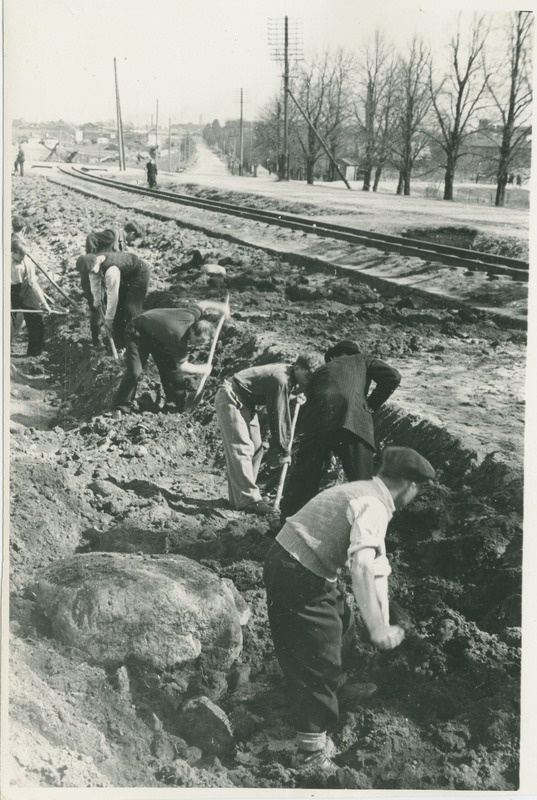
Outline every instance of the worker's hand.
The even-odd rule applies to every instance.
[[[382,624],[373,629],[370,633],[371,642],[380,650],[389,650],[398,646],[404,638],[405,632],[399,625],[390,625]]]
[[[228,296],[225,301],[222,305],[222,313],[225,319],[227,320],[231,317],[231,313],[229,300],[229,296]]]
[[[212,370],[212,365],[207,363],[208,364],[200,364],[199,367],[199,374],[203,377],[207,376],[207,377],[211,374]]]
[[[47,303],[43,303],[41,307],[42,312],[45,314],[49,314],[51,313],[51,309],[49,305]]]
[[[284,454],[279,455],[279,465],[290,464],[291,462],[291,455],[288,453]]]
[[[297,405],[301,406],[306,403],[306,397],[304,393],[301,393],[296,396],[295,400]]]

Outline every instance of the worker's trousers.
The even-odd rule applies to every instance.
[[[24,313],[24,310],[36,310],[31,306],[26,304],[21,297],[22,293],[22,284],[11,284],[11,307],[23,310],[23,314],[28,334],[28,343],[27,356],[33,356],[40,355],[43,350],[45,342],[45,327],[42,314],[30,313]],[[18,331],[16,317],[20,315],[12,315],[12,319],[14,323],[14,333]]]
[[[292,516],[298,511],[313,497],[318,493],[330,454],[333,453],[340,458],[347,481],[368,480],[372,478],[374,469],[373,460],[374,451],[360,437],[343,428],[305,437],[298,450],[295,463],[291,469],[281,504],[281,512],[284,517]]]
[[[292,723],[297,731],[319,733],[330,729],[338,721],[339,711],[336,691],[342,681],[343,661],[351,655],[356,636],[354,623],[350,609],[334,583],[316,575],[304,567],[275,541],[266,558],[263,577],[267,593],[268,617],[277,658],[288,685]]]
[[[150,280],[150,267],[142,261],[135,273],[121,279],[117,306],[113,324],[113,335],[116,346],[120,349],[126,347],[126,327],[132,319],[142,313],[143,303],[147,294]]]
[[[254,502],[261,500],[261,493],[256,484],[257,476],[263,455],[262,442],[258,417],[255,411],[249,408],[240,400],[229,381],[225,381],[218,391],[215,398],[215,410],[223,441],[227,470],[229,499],[232,507],[239,509],[243,508]]]
[[[138,381],[150,355],[152,355],[158,370],[167,401],[175,404],[178,410],[183,411],[185,403],[187,386],[181,368],[181,362],[172,354],[168,352],[163,344],[154,336],[143,330],[139,330],[135,318],[126,326],[126,350],[125,354],[126,370],[120,384],[114,400],[114,407],[129,404],[134,398]]]

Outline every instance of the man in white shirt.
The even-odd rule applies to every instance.
[[[292,720],[297,732],[297,752],[293,764],[298,768],[330,769],[334,766],[330,759],[335,749],[326,732],[337,723],[339,716],[338,690],[342,685],[343,672],[342,661],[343,652],[352,642],[354,632],[351,612],[337,588],[337,579],[345,565],[350,569],[354,596],[372,643],[383,651],[399,646],[404,637],[404,629],[389,622],[388,579],[391,569],[386,555],[385,536],[388,524],[396,508],[402,508],[414,499],[421,487],[435,478],[435,471],[427,460],[411,448],[389,447],[384,450],[381,467],[374,479],[337,485],[317,495],[293,516],[287,519],[266,559],[264,571],[269,621],[276,654],[289,687]]]
[[[125,252],[92,254],[80,256],[75,264],[81,275],[82,287],[90,308],[90,322],[93,344],[99,344],[99,323],[102,311],[103,289],[106,293],[106,308],[104,312],[104,322],[109,334],[113,336],[116,346],[123,349],[126,345],[125,330],[129,322],[142,312],[143,303],[148,291],[150,276],[150,267],[134,253]]]

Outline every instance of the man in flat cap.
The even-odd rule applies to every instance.
[[[288,518],[267,555],[264,570],[269,622],[277,658],[288,685],[291,717],[296,731],[297,751],[292,763],[299,769],[332,769],[335,746],[326,733],[338,723],[340,702],[356,700],[368,685],[344,683],[342,661],[351,655],[355,636],[352,614],[336,584],[345,565],[350,569],[353,592],[372,644],[382,651],[399,646],[404,637],[404,629],[390,623],[388,596],[388,575],[392,572],[386,555],[385,536],[388,524],[395,510],[409,504],[424,485],[435,479],[435,471],[429,462],[414,450],[404,447],[387,447],[378,474],[370,480],[338,484],[318,494],[293,516]]]
[[[295,463],[290,473],[281,505],[282,516],[286,517],[295,513],[318,492],[326,465],[331,453],[339,456],[347,481],[366,480],[373,476],[373,457],[375,446],[372,414],[387,400],[400,383],[400,375],[398,371],[381,360],[361,351],[357,342],[342,340],[325,352],[325,363],[312,374],[306,393],[307,402],[304,407],[300,427],[303,437],[297,453]],[[370,392],[371,383],[376,387]]]

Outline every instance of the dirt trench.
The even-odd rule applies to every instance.
[[[88,322],[73,267],[89,226],[125,221],[122,215],[97,201],[87,202],[43,181],[17,181],[13,209],[27,218],[33,254],[82,305],[83,314],[48,321],[48,350],[31,370],[47,382],[44,397],[55,418],[48,429],[19,419],[11,433],[11,706],[13,782],[17,786],[141,786],[402,789],[515,790],[518,782],[520,617],[522,528],[520,452],[503,445],[513,439],[514,418],[492,433],[472,405],[464,407],[473,421],[472,436],[459,435],[460,406],[446,407],[441,418],[394,398],[375,418],[377,444],[411,444],[430,458],[440,475],[439,483],[393,520],[387,542],[393,573],[390,593],[408,634],[402,647],[389,653],[376,653],[365,640],[357,648],[353,679],[377,683],[378,691],[358,709],[344,713],[333,736],[339,751],[337,774],[305,776],[290,767],[292,731],[286,716],[287,699],[270,641],[261,576],[263,558],[272,541],[262,520],[227,508],[223,458],[211,400],[222,376],[263,359],[288,359],[304,348],[320,352],[339,338],[360,338],[366,347],[410,375],[409,394],[421,392],[418,361],[442,359],[446,376],[458,359],[507,360],[523,345],[523,334],[492,324],[480,314],[469,315],[393,294],[384,296],[359,283],[316,275],[263,254],[160,222],[147,225],[145,254],[153,268],[153,288],[186,298],[221,297],[222,287],[207,286],[190,256],[192,248],[201,249],[209,260],[226,258],[234,318],[224,327],[205,402],[190,416],[161,413],[157,376],[151,366],[142,380],[135,411],[116,420],[107,411],[120,371],[105,350],[91,348]],[[55,641],[44,626],[29,588],[39,569],[73,553],[93,551],[185,554],[232,581],[252,609],[240,661],[229,675],[200,672],[186,684],[178,671],[151,673],[138,663],[112,664],[106,669],[87,663],[82,654]],[[208,696],[229,715],[237,745],[234,755],[220,759],[187,744],[180,721],[184,699],[201,694]],[[260,480],[270,493],[278,476],[264,467]],[[335,466],[326,483],[343,478]]]

